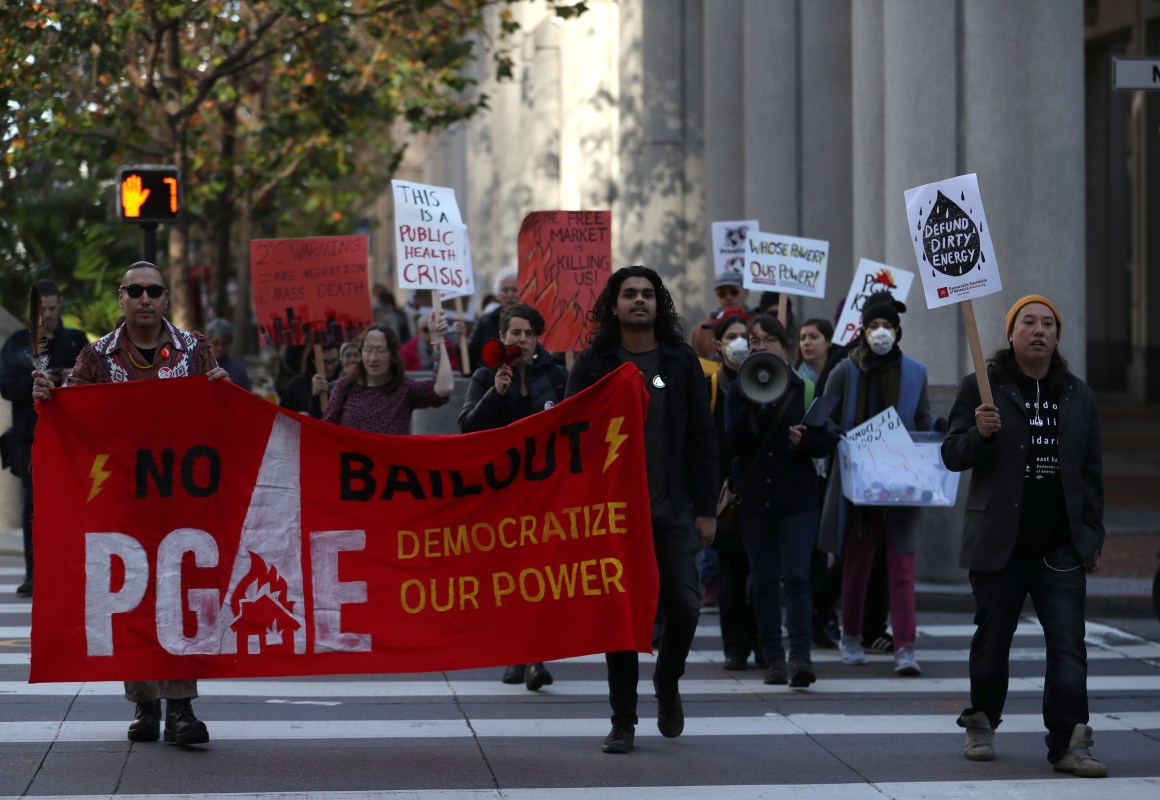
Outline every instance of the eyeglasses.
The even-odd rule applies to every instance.
[[[717,297],[721,298],[738,296],[740,293],[740,289],[733,287],[721,287],[716,289],[716,293]]]
[[[751,346],[771,346],[780,341],[775,337],[770,336],[764,337],[755,337],[751,336],[748,340]]]
[[[166,292],[166,287],[162,285],[154,285],[144,286],[136,284],[121,285],[119,289],[124,292],[132,299],[139,299],[143,293],[147,294],[151,299],[159,299]]]

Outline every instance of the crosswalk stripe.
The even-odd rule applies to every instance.
[[[521,686],[504,685],[498,680],[459,680],[449,675],[425,680],[392,680],[370,681],[335,678],[310,681],[280,680],[205,680],[200,685],[206,698],[243,697],[302,697],[329,699],[358,697],[381,698],[499,697],[537,702],[536,698],[606,696],[608,689],[605,680],[561,680],[536,692],[528,692]],[[808,690],[763,684],[756,671],[750,679],[681,679],[680,692],[685,698],[712,695],[758,696],[798,693],[810,695],[850,694],[959,694],[965,697],[969,691],[969,678],[878,677],[865,679],[820,677]],[[21,681],[0,681],[0,695],[33,696],[106,696],[123,694],[122,684],[117,682],[77,682],[29,684]],[[1160,674],[1088,676],[1089,693],[1109,692],[1160,691]],[[1009,692],[1042,692],[1044,680],[1042,676],[1010,678]],[[642,696],[652,696],[651,679],[642,679],[638,689]]]
[[[1046,796],[1057,800],[1089,800],[1094,787],[1088,780],[1029,780],[918,782],[672,786],[634,786],[579,788],[517,788],[350,791],[166,794],[167,800],[368,800],[606,800],[611,797],[633,800],[720,800],[723,796],[735,800],[769,800],[773,798],[792,798],[796,800],[943,800],[966,797],[1001,797],[1007,800],[1040,800]],[[1099,780],[1097,793],[1120,800],[1153,800],[1160,795],[1160,777],[1113,778]],[[159,800],[160,794],[119,794],[113,795],[37,795],[37,800]],[[21,800],[14,795],[0,800]]]
[[[312,720],[307,724],[299,720],[211,720],[211,735],[215,741],[284,740],[419,739],[480,737],[485,738],[602,738],[609,726],[606,720],[595,718],[564,719],[482,718],[475,716],[469,719],[384,720]],[[761,717],[687,717],[683,737],[822,735],[917,735],[940,734],[963,736],[952,715],[850,715],[814,714],[792,715],[769,714]],[[126,734],[125,720],[96,721],[27,721],[0,723],[0,743],[22,743],[124,741]],[[1160,711],[1091,715],[1090,725],[1100,732],[1160,730]],[[1041,715],[1005,715],[1002,734],[1043,732]],[[637,728],[637,738],[660,737],[660,733],[645,720]]]

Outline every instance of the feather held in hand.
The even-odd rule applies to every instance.
[[[34,368],[43,371],[47,369],[49,357],[48,352],[48,338],[44,326],[42,297],[38,286],[34,283],[30,290],[29,307],[29,320],[28,324],[30,349]]]

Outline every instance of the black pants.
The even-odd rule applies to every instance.
[[[33,499],[32,478],[30,469],[31,455],[31,443],[16,443],[12,450],[13,472],[21,479],[22,489],[22,524],[25,567],[25,579],[31,581],[33,576],[33,554],[32,531]]]
[[[663,629],[653,678],[657,683],[674,685],[684,673],[686,660],[696,632],[700,609],[700,587],[695,558],[701,546],[689,513],[652,517],[654,544],[660,583],[659,601],[664,617]],[[638,653],[630,650],[606,654],[612,723],[625,722],[635,725],[638,721],[637,712],[639,672]]]

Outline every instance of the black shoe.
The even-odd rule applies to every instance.
[[[528,690],[535,691],[542,687],[553,683],[553,677],[541,661],[528,665],[525,674],[525,685]]]
[[[660,684],[654,679],[653,683],[656,698],[658,703],[657,718],[658,729],[665,738],[674,738],[680,736],[684,728],[684,720],[683,707],[677,684],[674,680],[671,684]]]
[[[23,597],[31,597],[33,593],[32,579],[25,579],[16,589],[16,595]]]
[[[760,644],[755,643],[752,650],[754,658],[754,662],[757,667],[763,669],[767,667],[767,662]]]
[[[618,722],[613,724],[611,731],[604,740],[602,746],[603,753],[611,754],[625,754],[631,751],[634,745],[635,725],[625,722]]]
[[[209,742],[207,726],[193,715],[191,699],[181,699],[177,700],[169,699],[166,704],[166,718],[164,734],[164,741],[181,745],[203,744]]]
[[[506,684],[519,684],[525,682],[525,664],[510,665],[506,668],[501,681]]]
[[[128,740],[135,742],[156,742],[160,736],[160,728],[161,708],[160,699],[146,703],[137,703],[134,718],[128,729]]]
[[[814,646],[825,649],[837,649],[837,640],[831,637],[829,627],[829,622],[819,615],[815,615],[812,623],[811,640]]]
[[[893,639],[890,634],[885,632],[871,640],[863,636],[862,644],[865,651],[876,653],[885,654],[894,653],[894,648]]]
[[[789,685],[798,688],[803,688],[808,686],[816,681],[816,676],[812,667],[811,661],[807,659],[797,660],[791,659],[789,663]]]
[[[745,670],[747,667],[747,656],[736,654],[725,656],[724,666],[724,670],[735,671]]]
[[[769,664],[766,670],[764,679],[764,683],[768,685],[784,685],[788,684],[786,666],[785,661],[776,661]]]

